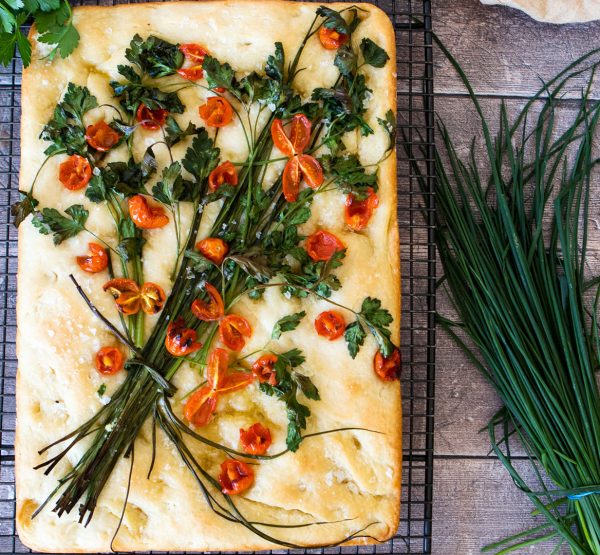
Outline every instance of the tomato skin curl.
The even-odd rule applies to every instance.
[[[87,159],[77,154],[73,154],[60,164],[59,169],[59,180],[66,189],[73,191],[84,188],[89,182],[92,176],[92,167]]]
[[[97,273],[107,269],[109,262],[109,257],[107,252],[99,243],[90,242],[88,245],[88,254],[84,256],[77,256],[76,259],[78,266],[84,271],[90,273]]]
[[[223,493],[227,495],[234,495],[239,494],[248,489],[254,483],[254,473],[251,467],[242,461],[238,461],[229,459],[221,463],[221,472],[218,478]]]
[[[121,135],[113,129],[104,121],[100,119],[97,123],[87,126],[85,136],[87,144],[99,152],[105,152],[111,149],[120,141]]]
[[[233,120],[233,109],[230,103],[225,98],[217,96],[208,98],[205,104],[199,107],[199,114],[207,126],[219,128],[227,125]]]
[[[336,340],[342,336],[346,327],[345,321],[342,315],[338,311],[326,311],[319,314],[314,323],[318,335],[326,338],[330,341]]]
[[[263,455],[266,453],[272,442],[270,430],[258,422],[250,426],[247,430],[243,429],[239,429],[240,435],[240,442],[245,453],[252,455]]]
[[[206,258],[218,266],[222,264],[224,259],[229,251],[229,247],[226,242],[219,238],[215,237],[210,237],[201,240],[195,245],[197,250]]]
[[[401,359],[401,354],[399,349],[395,348],[391,355],[385,358],[382,353],[378,350],[374,357],[373,364],[374,371],[381,380],[385,382],[389,382],[397,380],[400,377],[402,364]]]
[[[318,230],[306,239],[305,249],[312,260],[317,261],[327,261],[337,252],[342,250],[346,247],[337,236],[325,230]]]
[[[278,382],[274,366],[278,359],[277,355],[270,353],[260,356],[253,364],[251,370],[260,383],[267,383],[272,386],[276,386]]]
[[[163,227],[169,223],[169,219],[164,210],[161,206],[157,206],[151,207],[148,203],[147,199],[142,195],[137,194],[129,198],[128,203],[129,213],[132,220],[136,226],[141,229],[155,229]]]

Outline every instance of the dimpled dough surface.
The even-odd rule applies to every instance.
[[[241,355],[262,348],[278,318],[303,309],[308,313],[296,331],[282,335],[276,349],[302,348],[307,358],[304,368],[320,391],[321,401],[306,401],[312,412],[306,433],[348,426],[360,427],[383,432],[379,435],[360,430],[307,439],[297,451],[257,466],[255,484],[238,501],[248,519],[284,523],[353,520],[299,529],[270,529],[279,537],[304,545],[331,544],[373,522],[367,532],[382,541],[394,534],[398,523],[401,462],[401,408],[399,384],[379,381],[371,365],[377,346],[370,335],[354,362],[350,357],[343,339],[331,343],[315,334],[314,317],[331,306],[319,299],[289,300],[271,288],[260,303],[245,299],[235,309],[251,323],[254,333]],[[86,446],[78,445],[50,477],[32,468],[43,460],[36,451],[80,425],[102,407],[96,390],[105,381],[109,397],[124,376],[100,377],[92,361],[98,348],[116,341],[86,306],[67,277],[72,272],[101,311],[117,321],[112,298],[100,290],[107,273],[85,274],[75,264],[75,257],[85,252],[91,237],[84,232],[54,248],[50,238],[39,234],[28,219],[19,230],[17,429],[16,441],[17,525],[22,542],[42,551],[108,551],[125,499],[129,461],[121,459],[103,493],[93,519],[86,528],[77,523],[76,511],[59,519],[48,506],[33,520],[29,517],[55,486],[57,478],[75,464]],[[293,56],[314,16],[316,4],[241,1],[154,4],[75,8],[75,24],[81,35],[80,47],[66,60],[44,61],[45,45],[34,45],[34,63],[23,73],[23,96],[21,189],[27,190],[44,159],[45,145],[38,137],[70,81],[88,87],[100,104],[114,102],[108,82],[119,77],[116,70],[133,35],[155,35],[176,43],[196,42],[205,45],[216,58],[243,73],[262,69],[277,40],[282,42],[287,56]],[[159,433],[156,465],[150,479],[146,478],[151,452],[151,426],[147,421],[136,443],[131,490],[124,520],[112,547],[116,550],[239,550],[276,547],[238,525],[224,521],[209,509],[194,480],[164,435]],[[347,245],[347,257],[337,273],[343,285],[331,299],[358,310],[364,296],[378,296],[393,315],[392,338],[398,344],[400,309],[398,240],[396,216],[395,156],[389,156],[379,169],[380,204],[366,230],[355,234],[344,225],[343,196],[337,190],[315,197],[311,218],[300,230],[306,235],[321,227],[331,230]],[[376,133],[366,138],[350,133],[344,140],[365,165],[377,161],[386,149],[387,138],[375,119],[395,107],[395,40],[387,15],[371,5],[361,5],[363,21],[353,36],[355,49],[365,35],[381,45],[392,59],[381,69],[363,67],[372,94],[365,117]],[[207,436],[237,449],[240,430],[260,419],[273,431],[272,453],[285,448],[287,420],[283,403],[264,394],[254,385],[221,399],[216,418],[204,429]],[[114,243],[114,231],[105,208],[89,202],[82,191],[67,192],[57,180],[58,166],[65,156],[55,156],[45,165],[34,191],[41,205],[62,209],[79,202],[91,211],[87,227]],[[174,258],[174,229],[170,226],[148,232],[143,261],[146,279],[170,290],[169,272]],[[333,64],[334,52],[324,50],[315,36],[310,39],[299,65],[307,67],[296,78],[297,91],[307,97],[316,86],[331,86],[339,74]],[[222,158],[241,162],[248,153],[238,121],[221,130],[218,140]],[[176,117],[179,122],[201,124],[197,109],[208,93],[200,87],[190,87],[179,93],[187,112]],[[198,373],[184,366],[173,380],[178,390],[172,403],[181,415],[179,398],[198,384]],[[224,457],[220,451],[189,443],[195,455],[214,477]],[[137,159],[156,138],[155,132],[136,132],[135,152]],[[88,123],[114,116],[110,108],[97,108],[85,116]],[[124,159],[123,146],[108,155],[107,161]],[[160,168],[167,164],[167,152],[156,148]],[[176,158],[182,157],[188,142],[173,147]],[[204,221],[198,237],[205,237],[211,221]],[[190,209],[183,211],[184,224],[190,225]],[[281,166],[269,172],[272,180]]]

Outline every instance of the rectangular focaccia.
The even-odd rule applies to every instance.
[[[151,418],[144,423],[135,442],[134,459],[121,456],[100,496],[89,525],[80,524],[77,508],[59,517],[53,510],[56,498],[31,519],[62,477],[75,468],[91,443],[92,434],[76,444],[49,474],[33,468],[57,454],[66,442],[39,456],[38,451],[77,428],[108,404],[128,373],[124,370],[114,375],[101,375],[93,364],[98,350],[107,345],[120,346],[114,335],[89,309],[68,276],[72,273],[95,306],[117,327],[121,326],[113,297],[101,289],[109,278],[106,270],[94,273],[83,272],[75,258],[86,254],[94,237],[84,230],[56,245],[33,224],[31,215],[19,227],[17,424],[16,443],[17,528],[22,543],[44,552],[101,552],[111,550],[256,550],[282,547],[239,523],[228,521],[210,508],[198,484],[170,440],[158,426],[154,442]],[[331,342],[317,333],[314,322],[321,313],[337,308],[315,294],[293,295],[272,287],[256,300],[243,296],[231,310],[245,318],[252,328],[236,364],[247,371],[263,350],[282,353],[298,347],[306,359],[300,370],[319,391],[320,400],[310,400],[297,391],[298,400],[311,410],[303,434],[354,428],[304,439],[298,450],[253,466],[254,483],[234,499],[247,521],[288,525],[316,523],[306,527],[276,528],[258,525],[259,530],[290,545],[313,546],[384,541],[397,532],[400,504],[401,462],[401,402],[399,381],[382,381],[373,370],[378,344],[363,320],[364,342],[353,359],[343,336]],[[220,64],[230,63],[239,81],[253,71],[264,77],[265,62],[280,41],[288,64],[315,18],[318,3],[231,0],[227,1],[159,3],[74,8],[74,23],[81,37],[79,47],[67,59],[46,60],[47,46],[34,41],[34,60],[23,74],[20,189],[27,192],[46,157],[44,152],[50,143],[39,136],[71,83],[87,87],[99,105],[85,113],[85,125],[114,120],[120,103],[108,82],[124,80],[116,66],[129,63],[124,54],[135,34],[146,40],[151,35],[175,44],[200,43]],[[383,324],[395,346],[399,343],[400,315],[399,247],[396,213],[396,159],[388,144],[391,124],[377,121],[396,109],[395,40],[389,17],[371,4],[357,4],[359,23],[351,35],[351,47],[361,57],[360,43],[368,37],[390,57],[358,68],[367,88],[362,117],[373,133],[354,128],[343,135],[343,149],[369,173],[375,173],[378,204],[364,229],[351,230],[345,222],[346,192],[333,185],[313,197],[310,218],[297,227],[303,237],[325,229],[339,238],[347,250],[342,265],[334,271],[342,287],[331,292],[331,301],[359,312],[366,297],[378,298],[394,320]],[[256,382],[220,398],[211,422],[196,431],[219,444],[240,451],[240,431],[259,421],[269,429],[273,440],[267,454],[285,451],[288,420],[285,404],[275,395],[267,395]],[[85,228],[116,248],[118,242],[114,222],[105,206],[86,197],[86,188],[67,190],[59,179],[60,166],[69,158],[65,153],[50,157],[38,175],[33,195],[41,208],[55,208],[62,214],[70,205],[82,205],[89,213]],[[335,49],[325,49],[316,33],[307,40],[293,88],[305,103],[315,88],[331,88],[339,77]],[[169,276],[176,257],[174,216],[165,210],[171,220],[165,227],[144,231],[143,260],[144,281],[159,284],[169,296],[173,285]],[[190,121],[199,127],[207,124],[197,109],[213,95],[205,81],[187,82],[175,74],[165,79],[185,108],[173,116],[183,129]],[[243,163],[249,153],[240,118],[225,127],[206,127],[220,149],[220,160]],[[171,381],[177,389],[169,399],[176,415],[182,418],[187,397],[203,383],[203,367],[185,362]],[[227,453],[186,437],[189,450],[210,476],[216,478]],[[162,138],[161,131],[137,127],[130,147],[135,160],[141,160],[148,147]],[[196,239],[206,238],[224,199],[207,204]],[[145,185],[148,195],[170,161],[167,148],[153,147],[158,171]],[[280,152],[263,177],[265,189],[275,183],[288,163]],[[277,320],[305,311],[296,328],[270,340]],[[123,142],[108,152],[98,164],[127,160],[128,147]],[[181,231],[185,236],[194,215],[191,202],[180,202]],[[189,135],[171,148],[175,160],[181,160],[193,140]],[[145,317],[146,340],[161,315]],[[256,121],[257,130],[273,108],[269,104]],[[333,10],[348,10],[352,4],[327,4]],[[340,308],[347,325],[355,319],[351,312]],[[325,145],[313,154],[319,159],[329,151]],[[105,421],[103,430],[112,433],[112,423]],[[120,267],[112,252],[116,275]],[[326,184],[332,179],[324,167]],[[224,227],[242,224],[231,220]],[[148,475],[156,443],[152,472]]]

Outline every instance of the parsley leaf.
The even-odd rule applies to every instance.
[[[281,42],[275,42],[275,53],[268,56],[265,68],[266,75],[271,79],[279,83],[282,83],[284,78],[284,68],[285,60],[283,46]]]
[[[214,142],[209,136],[206,129],[202,128],[194,138],[191,145],[187,150],[184,158],[182,162],[183,167],[191,174],[193,175],[197,182],[201,182],[207,179],[211,171],[216,167],[220,153],[220,149],[214,146]]]
[[[140,35],[136,34],[131,41],[129,47],[125,52],[126,59],[137,66],[144,73],[153,78],[163,77],[174,74],[183,64],[184,60],[184,55],[176,44],[171,43],[152,35],[145,40],[142,39]]]
[[[161,181],[155,184],[152,190],[153,197],[159,202],[174,207],[179,200],[190,200],[192,189],[191,183],[183,179],[181,174],[182,168],[179,162],[173,162],[172,164],[164,168]]]
[[[118,228],[120,241],[116,249],[119,254],[125,262],[129,261],[137,257],[141,257],[143,247],[146,241],[143,237],[142,232],[139,228],[137,228],[129,216],[127,216],[119,221]]]
[[[85,139],[85,126],[83,120],[84,115],[98,105],[96,97],[91,94],[88,88],[69,83],[65,94],[54,110],[53,117],[44,127],[40,135],[42,139],[52,143],[44,152],[50,156],[64,152],[70,155],[76,153],[85,157],[87,151],[87,143]]]
[[[102,383],[97,391],[97,393],[99,397],[103,397],[103,396],[107,389],[107,387],[105,383]]]
[[[171,147],[189,136],[195,135],[199,133],[199,130],[191,121],[188,125],[186,129],[182,129],[174,118],[170,115],[166,118],[165,129],[165,141],[169,147]]]
[[[334,60],[334,64],[343,76],[350,77],[357,67],[357,58],[351,47],[347,44],[339,48]]]
[[[34,213],[36,207],[39,203],[37,199],[34,198],[31,193],[26,193],[22,191],[19,191],[19,201],[15,203],[11,206],[11,214],[13,217],[13,225],[18,228],[21,223],[31,214]]]
[[[367,296],[363,301],[360,312],[357,315],[357,320],[347,326],[344,335],[351,357],[355,358],[364,342],[366,335],[366,330],[370,331],[374,337],[383,356],[390,356],[395,347],[390,338],[391,334],[389,327],[393,320],[393,318],[389,312],[381,307],[381,300]]]
[[[347,35],[351,34],[356,28],[360,21],[358,18],[357,11],[355,8],[348,10],[351,15],[351,19],[348,24],[341,14],[341,13],[325,6],[321,6],[317,9],[316,13],[324,18],[323,26],[329,29],[333,29],[340,33]]]
[[[385,119],[377,118],[379,124],[385,131],[388,135],[389,139],[389,144],[387,150],[388,151],[392,150],[395,146],[396,140],[396,119],[393,112],[390,108],[385,115]]]
[[[369,187],[377,192],[377,177],[375,173],[366,173],[365,169],[361,164],[356,154],[345,154],[340,156],[325,155],[319,160],[325,172],[331,175],[334,184],[346,194],[353,193],[359,201],[367,197]]]
[[[65,240],[75,236],[80,232],[84,230],[89,213],[82,205],[73,205],[65,210],[66,216],[62,215],[59,211],[53,208],[45,208],[40,212],[35,212],[32,222],[41,234],[47,235],[52,233],[54,244],[59,245]]]
[[[238,86],[234,71],[230,64],[226,63],[221,64],[217,59],[207,54],[204,58],[202,66],[206,77],[209,88],[213,89],[216,88],[221,87],[237,96],[238,94],[237,90]]]
[[[308,399],[319,400],[319,392],[310,379],[296,370],[306,359],[298,349],[293,349],[284,353],[278,354],[274,369],[277,379],[277,386],[272,386],[267,383],[260,384],[260,390],[271,396],[275,396],[285,403],[288,417],[288,428],[286,442],[288,449],[295,451],[299,448],[302,438],[301,431],[306,428],[307,420],[311,413],[309,408],[298,401],[297,397],[299,389]]]
[[[379,68],[383,68],[389,59],[388,55],[383,48],[382,48],[369,38],[364,38],[361,42],[360,47],[365,63],[374,67]]]
[[[300,322],[306,315],[305,310],[300,312],[291,314],[283,317],[276,322],[272,331],[271,338],[275,340],[279,339],[281,337],[282,333],[295,330],[298,326]]]

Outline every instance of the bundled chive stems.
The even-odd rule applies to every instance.
[[[555,554],[565,545],[577,555],[600,553],[600,398],[597,383],[600,347],[597,317],[600,279],[586,275],[591,178],[597,164],[597,140],[600,103],[591,97],[600,51],[587,53],[552,79],[514,116],[502,103],[495,137],[463,70],[443,45],[437,42],[462,78],[480,118],[484,139],[481,151],[485,167],[478,167],[477,145],[474,140],[468,156],[460,157],[443,122],[439,122],[439,151],[435,158],[437,223],[436,240],[444,272],[442,282],[458,315],[458,322],[442,316],[438,320],[496,390],[505,405],[487,425],[492,448],[517,486],[532,500],[541,525],[484,548],[488,552],[505,553],[551,539],[557,542]],[[585,82],[579,98],[568,102],[577,109],[567,129],[560,133],[557,124],[565,92],[573,92],[574,79]],[[516,468],[511,454],[514,441],[527,453],[528,469]]]

